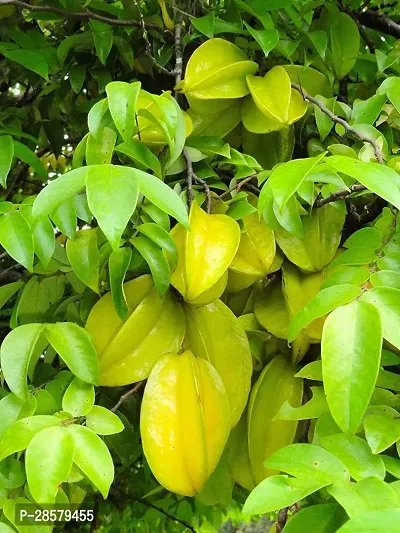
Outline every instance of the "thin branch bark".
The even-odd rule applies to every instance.
[[[206,207],[206,211],[209,215],[211,212],[211,191],[209,186],[206,181],[199,177],[195,174],[193,172],[193,178],[195,182],[203,186],[206,195],[207,201]]]
[[[352,194],[356,192],[361,192],[368,189],[366,187],[360,184],[356,184],[347,189],[338,191],[331,194],[326,197],[319,200],[315,203],[315,207],[321,207],[326,204],[341,200],[346,198]]]
[[[174,516],[169,513],[163,509],[143,499],[133,497],[132,499],[137,502],[156,510],[171,520],[182,525],[183,526],[193,533],[196,533],[196,531],[189,523]]]
[[[182,80],[183,64],[182,36],[182,17],[180,13],[178,13],[175,25],[175,67],[174,71],[175,77],[175,86]]]
[[[400,25],[391,19],[384,13],[375,10],[369,9],[361,13],[357,13],[356,16],[360,23],[366,27],[372,29],[376,30],[399,39],[400,37]]]
[[[183,153],[184,158],[186,163],[187,179],[188,202],[189,208],[190,208],[192,204],[194,199],[193,190],[193,183],[194,175],[192,162],[190,157],[186,148],[184,148]]]
[[[134,387],[122,395],[118,401],[111,410],[112,412],[116,412],[124,401],[130,396],[134,394],[140,390],[144,383],[144,381],[140,381],[142,382],[136,383]]]
[[[137,27],[142,27],[144,21],[140,20],[123,20],[106,17],[90,11],[86,9],[84,12],[70,12],[54,6],[34,5],[29,4],[20,0],[0,0],[0,6],[11,5],[34,12],[44,12],[56,14],[65,19],[71,18],[75,18],[83,20],[97,20],[114,26]],[[165,31],[155,23],[146,23],[145,25],[147,29],[155,30],[161,33]]]
[[[303,97],[303,99],[309,101],[315,105],[334,122],[340,124],[345,128],[346,132],[350,134],[363,142],[366,142],[372,145],[377,160],[380,164],[384,164],[383,154],[376,140],[359,132],[346,121],[342,118],[336,115],[331,111],[321,102],[304,91],[302,87],[298,84],[292,83],[291,86],[300,93]]]
[[[234,191],[239,192],[241,188],[253,179],[257,175],[251,175],[239,182],[234,186],[230,188],[219,196],[219,200],[224,198],[232,192]],[[258,189],[257,190],[259,193]]]
[[[289,507],[285,507],[280,510],[278,514],[278,518],[276,524],[276,531],[277,533],[281,533],[283,530],[286,524],[288,516],[288,513]]]

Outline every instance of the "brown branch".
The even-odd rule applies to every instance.
[[[133,0],[134,3],[139,15],[140,21],[140,27],[142,28],[142,32],[143,38],[145,42],[145,47],[146,55],[153,65],[162,73],[168,75],[174,75],[174,71],[171,71],[161,65],[160,66],[154,57],[153,57],[152,53],[151,44],[148,35],[146,26],[143,15],[137,0]]]
[[[132,20],[122,20],[103,16],[88,10],[81,12],[70,12],[54,6],[34,5],[29,4],[20,0],[0,0],[0,6],[9,5],[13,5],[34,12],[40,12],[53,13],[67,19],[70,18],[77,18],[83,20],[97,20],[114,26],[137,27],[142,27],[144,21]],[[146,23],[147,29],[155,30],[163,34],[164,30],[155,23]]]
[[[187,177],[188,203],[190,209],[194,199],[193,190],[193,181],[194,175],[192,162],[190,157],[186,148],[184,148],[183,151],[183,155],[186,163]]]
[[[219,200],[223,199],[225,197],[230,193],[234,191],[239,192],[241,188],[255,177],[255,175],[252,175],[248,177],[239,182],[234,186],[230,188],[219,196]],[[257,190],[259,193],[258,189]]]
[[[301,94],[304,100],[307,100],[315,105],[334,122],[340,124],[345,128],[346,132],[350,134],[363,142],[366,142],[372,145],[377,160],[380,164],[384,164],[384,160],[382,152],[376,140],[359,132],[359,131],[350,125],[347,121],[340,117],[336,115],[330,110],[321,102],[304,91],[302,87],[298,84],[292,83],[291,86]]]
[[[400,36],[400,25],[391,19],[384,13],[370,9],[369,9],[361,13],[357,13],[356,16],[360,23],[364,26],[381,32],[394,37],[399,40]]]
[[[279,511],[277,520],[276,525],[276,531],[277,533],[281,533],[283,530],[286,524],[288,516],[288,513],[289,507],[284,507]]]
[[[195,182],[203,186],[206,196],[207,199],[206,210],[209,215],[211,211],[211,191],[209,186],[206,182],[206,181],[199,177],[195,174],[193,172],[193,178]]]
[[[326,204],[341,200],[346,198],[352,194],[356,192],[361,192],[368,189],[366,187],[360,184],[354,184],[349,189],[343,190],[338,191],[331,194],[326,197],[319,200],[315,203],[315,207],[321,207]]]
[[[140,390],[144,383],[144,380],[140,382],[135,384],[135,386],[122,395],[118,401],[111,410],[112,412],[116,412],[124,401],[130,396],[134,394]]]
[[[175,77],[175,86],[182,80],[183,62],[182,39],[182,18],[181,14],[177,14],[177,19],[175,25],[175,67],[174,71]]]
[[[189,523],[184,520],[182,520],[172,515],[163,509],[151,503],[146,500],[139,498],[132,497],[133,500],[146,506],[158,511],[159,512],[171,520],[182,525],[193,533],[196,533],[196,531]]]

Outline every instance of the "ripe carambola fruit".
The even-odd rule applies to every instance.
[[[238,223],[227,215],[210,215],[204,212],[194,201],[189,215],[190,231],[186,230],[179,224],[172,229],[171,234],[177,246],[179,255],[177,267],[171,276],[171,283],[182,295],[187,302],[199,305],[207,304],[221,295],[226,286],[227,276],[226,272],[239,246],[240,230]]]
[[[263,464],[275,451],[293,442],[296,432],[298,421],[274,420],[282,405],[287,401],[293,407],[301,406],[303,390],[303,382],[301,378],[295,378],[296,370],[282,355],[278,355],[265,367],[251,392],[248,409],[248,442],[249,456],[252,474],[255,484],[259,484],[264,478],[279,473],[268,469]]]
[[[247,336],[237,318],[227,306],[219,300],[215,301],[207,305],[198,307],[188,304],[184,306],[186,317],[186,331],[184,343],[184,347],[191,350],[198,357],[202,357],[211,363],[219,374],[224,384],[229,399],[231,416],[231,427],[236,425],[243,411],[247,401],[250,389],[252,370],[252,359]]]
[[[229,402],[222,380],[213,366],[204,359],[195,357],[190,351],[185,351],[182,355],[168,354],[161,358],[154,367],[147,382],[141,408],[140,424],[143,449],[151,470],[161,485],[170,491],[181,495],[192,496],[200,492],[217,465],[229,435],[230,421]]]
[[[91,336],[99,357],[100,373],[100,379],[99,384],[103,386],[120,386],[136,382],[148,377],[152,368],[156,362],[163,354],[177,351],[180,347],[183,340],[185,328],[185,320],[182,308],[169,290],[162,299],[158,294],[150,275],[144,275],[124,284],[124,290],[129,312],[126,321],[121,320],[114,307],[110,292],[99,300],[90,312],[86,325],[86,329]]]

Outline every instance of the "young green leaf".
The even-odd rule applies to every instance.
[[[115,414],[109,410],[103,407],[95,405],[87,415],[86,418],[86,426],[94,432],[100,435],[109,435],[119,433],[124,430],[124,426],[119,417]]]
[[[267,478],[263,481],[251,492],[244,505],[242,513],[246,515],[251,515],[269,513],[294,504],[294,503],[319,490],[330,483],[308,478],[291,478],[285,475],[276,475]]]
[[[61,425],[61,421],[58,417],[43,415],[36,415],[18,420],[8,427],[1,437],[0,442],[0,461],[9,456],[15,453],[25,450],[34,436],[43,429],[50,427]]]
[[[26,163],[42,178],[47,179],[48,177],[47,172],[44,167],[38,156],[25,145],[13,139],[14,147],[14,156],[17,157]]]
[[[139,192],[138,181],[128,168],[120,166],[105,165],[103,166],[96,166],[95,169],[88,169],[86,182],[88,202],[90,209],[97,220],[100,227],[115,251],[119,248],[121,236],[136,208]],[[118,209],[114,208],[118,205]]]
[[[49,66],[43,55],[38,52],[34,50],[20,49],[16,49],[12,50],[1,51],[7,58],[20,64],[27,69],[32,71],[38,74],[45,79],[48,80],[48,72]]]
[[[102,131],[102,120],[104,116],[108,110],[108,99],[104,98],[93,105],[88,114],[88,125],[89,131],[94,137],[98,139]]]
[[[87,415],[93,407],[95,399],[95,393],[93,385],[85,382],[76,377],[75,377],[68,387],[62,399],[62,409],[70,414],[74,417],[78,417]]]
[[[352,478],[358,481],[373,476],[383,480],[385,476],[385,469],[383,461],[381,457],[373,454],[366,441],[356,436],[347,436],[343,434],[336,434],[322,438],[322,444],[330,453],[334,455],[345,464]]]
[[[279,40],[279,33],[275,28],[259,30],[254,29],[245,22],[244,23],[250,34],[257,42],[260,46],[264,53],[265,57],[268,57],[270,51],[278,44]]]
[[[354,233],[345,241],[343,245],[345,248],[360,247],[371,248],[369,249],[378,250],[382,245],[382,235],[380,231],[375,228],[371,227],[366,227],[359,230]]]
[[[76,425],[72,425],[67,428],[71,435],[75,446],[74,462],[77,466],[101,493],[104,499],[107,498],[108,492],[114,477],[114,465],[109,451],[105,443],[92,431],[87,427]]]
[[[16,282],[14,282],[0,287],[0,310],[10,299],[10,298],[24,286],[24,282],[20,281]]]
[[[344,432],[356,432],[369,404],[375,386],[379,371],[382,345],[382,327],[379,313],[374,306],[362,301],[355,301],[334,310],[328,317],[324,326],[321,344],[322,365],[324,386],[330,411],[335,421]]]
[[[400,439],[400,420],[395,418],[394,416],[389,413],[384,413],[378,414],[371,414],[366,417],[364,421],[364,428],[367,441],[373,453],[376,454],[380,453],[391,446]]]
[[[116,81],[110,83],[106,86],[106,90],[108,101],[108,105],[114,122],[121,136],[125,142],[129,143],[134,135],[136,124],[135,120],[136,104],[140,89],[140,82],[129,83]]]
[[[95,292],[99,293],[99,279],[100,255],[97,244],[97,228],[79,230],[74,241],[68,240],[66,247],[67,256],[73,270],[78,279],[84,283]]]
[[[26,452],[26,459],[25,463],[28,483],[30,492],[37,503],[42,504],[49,504],[54,503],[58,490],[59,486],[67,477],[71,469],[74,456],[74,443],[70,433],[65,427],[55,426],[43,429],[33,437],[28,446]]]
[[[146,236],[163,249],[167,254],[173,271],[176,268],[178,260],[178,250],[174,241],[169,233],[164,229],[158,225],[153,223],[147,223],[137,226],[137,230],[142,234]]]
[[[270,469],[281,471],[296,477],[308,478],[325,483],[333,483],[337,481],[345,482],[349,482],[349,474],[344,464],[333,455],[322,448],[311,444],[298,443],[283,447],[271,455],[267,460],[265,464]]]
[[[289,325],[288,334],[288,341],[292,342],[304,328],[314,320],[327,314],[339,307],[351,301],[361,294],[361,289],[355,285],[345,284],[325,288],[319,292],[299,311],[294,315]]]
[[[64,323],[59,322],[54,324],[46,324],[45,329],[46,335],[50,343],[73,373],[82,380],[88,383],[97,384],[99,376],[99,366],[97,354],[88,334],[84,329],[75,324],[66,322]]]
[[[336,533],[381,533],[383,530],[386,533],[398,533],[399,529],[398,525],[400,521],[400,511],[399,508],[383,509],[368,511],[348,520]]]
[[[333,156],[326,159],[327,164],[336,170],[350,176],[376,194],[389,202],[400,210],[400,191],[397,185],[398,181],[398,176],[395,170],[387,166],[382,165],[378,163],[365,162],[360,160],[344,156]]]
[[[28,369],[31,359],[35,352],[36,345],[43,332],[44,328],[43,324],[28,324],[19,327],[11,331],[4,340],[1,347],[1,366],[4,377],[11,391],[25,402],[28,396],[27,377]]]
[[[7,177],[11,167],[12,162],[14,155],[14,146],[12,137],[9,135],[2,135],[0,138],[0,183],[4,189],[7,185],[6,183]]]
[[[124,247],[113,251],[109,258],[109,272],[111,293],[113,301],[113,303],[118,315],[122,320],[126,320],[128,313],[128,308],[123,286],[125,275],[130,264],[132,256],[132,252],[131,248]]]
[[[368,302],[377,308],[381,317],[383,332],[383,337],[397,348],[400,348],[400,290],[389,287],[379,286],[369,291],[364,293],[361,298],[363,301]]]
[[[330,503],[325,504],[313,505],[300,509],[300,511],[294,514],[287,523],[284,529],[284,533],[336,533],[339,527],[346,521],[347,517],[342,508],[338,504]]]
[[[156,288],[160,296],[164,295],[168,288],[170,283],[170,268],[168,262],[163,253],[160,247],[147,237],[145,236],[138,236],[130,240],[132,243],[146,261],[149,266],[154,282]]]
[[[323,283],[321,287],[323,289],[337,285],[344,284],[358,285],[362,285],[370,279],[371,273],[367,267],[363,266],[354,266],[346,265],[334,269],[333,271],[328,271],[328,274]]]
[[[89,167],[83,167],[74,169],[51,182],[44,188],[42,190],[36,198],[33,205],[32,216],[38,221],[42,218],[54,212],[62,202],[73,197],[84,189],[86,176]]]
[[[74,239],[76,234],[77,226],[77,219],[74,198],[67,198],[64,202],[60,203],[56,210],[50,214],[51,218],[58,229],[65,235],[70,239]]]
[[[348,266],[365,265],[375,262],[377,258],[375,251],[371,248],[363,247],[351,247],[338,255],[332,262],[329,266],[332,269],[341,266],[350,265]]]
[[[111,162],[116,141],[117,135],[115,131],[108,127],[103,127],[97,137],[96,137],[89,133],[87,140],[85,158],[88,165],[100,165],[104,164],[109,165]]]
[[[150,169],[154,172],[157,177],[161,178],[161,165],[159,160],[144,143],[134,139],[130,139],[129,141],[120,144],[115,147],[115,151],[126,155],[130,158],[136,163],[146,168]]]
[[[33,265],[33,260],[34,248],[31,230],[28,223],[21,213],[17,211],[10,211],[0,216],[0,243],[9,254],[14,259],[30,271],[32,271]]]
[[[3,397],[0,401],[0,436],[19,418],[23,418],[23,416],[28,416],[32,415],[36,407],[36,401],[33,396],[29,396],[27,402],[25,402],[12,393]]]
[[[323,388],[324,387],[311,387],[312,397],[307,403],[299,407],[292,407],[287,400],[281,407],[278,413],[274,418],[274,420],[305,420],[319,417],[328,410],[328,406]]]

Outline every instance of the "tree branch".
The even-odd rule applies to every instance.
[[[193,181],[194,175],[192,162],[190,157],[186,148],[184,148],[183,151],[183,155],[186,163],[187,177],[188,203],[190,209],[194,199],[193,190]]]
[[[141,382],[135,384],[135,386],[122,395],[116,404],[111,409],[112,412],[116,412],[124,401],[125,401],[125,399],[139,391],[142,386],[143,386],[144,382],[145,381],[141,381]]]
[[[360,192],[368,189],[360,184],[355,184],[348,189],[335,192],[322,199],[318,200],[315,204],[316,207],[321,207],[326,204],[344,199],[356,192]]]
[[[182,37],[182,18],[181,14],[177,14],[177,19],[175,25],[175,67],[174,71],[175,77],[175,86],[180,82],[182,78],[183,64]]]
[[[370,9],[366,10],[367,11],[355,14],[360,23],[366,27],[373,29],[394,37],[399,40],[400,36],[400,25],[391,19],[384,13]]]
[[[133,497],[132,499],[159,512],[171,520],[175,522],[180,524],[193,533],[196,533],[196,531],[189,523],[174,516],[169,513],[163,509],[159,507],[154,505],[146,500],[138,498]]]
[[[219,199],[222,199],[226,197],[230,193],[234,191],[239,192],[241,188],[249,182],[255,177],[257,177],[255,175],[251,175],[239,182],[234,186],[230,188],[219,196]],[[258,188],[257,191],[259,193]]]
[[[12,5],[34,12],[42,12],[53,13],[67,19],[70,18],[77,18],[83,20],[97,20],[114,26],[137,27],[143,27],[143,20],[122,20],[103,16],[88,10],[81,12],[70,12],[54,6],[34,5],[29,4],[20,0],[0,0],[0,6],[8,5]],[[164,30],[156,24],[152,23],[146,23],[146,28],[154,30],[164,34]]]
[[[366,142],[372,145],[377,160],[380,164],[384,164],[383,154],[376,140],[359,132],[346,121],[342,118],[336,115],[331,111],[321,102],[304,91],[302,87],[298,84],[292,83],[291,86],[300,93],[303,97],[303,99],[309,101],[315,105],[334,122],[340,124],[345,128],[346,132],[350,134],[363,142]]]

